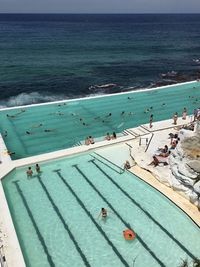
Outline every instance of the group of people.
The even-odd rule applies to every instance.
[[[114,131],[112,135],[109,134],[111,133],[107,133],[105,139],[105,140],[109,140],[107,141],[114,139],[118,138],[117,137],[115,132]]]
[[[153,165],[155,167],[159,165],[161,163],[163,163],[163,165],[168,165],[167,158],[171,153],[171,151],[175,149],[180,139],[177,134],[170,133],[169,135],[170,141],[170,149],[167,144],[164,147],[160,148],[159,147],[153,156],[153,160],[147,165]]]
[[[110,133],[107,133],[105,137],[105,140],[109,140],[107,141],[114,139],[118,138],[117,137],[116,133],[114,131],[111,136]],[[85,145],[88,145],[96,143],[95,142],[93,137],[91,136],[87,136],[89,137],[86,137],[85,141]]]
[[[28,167],[28,171],[27,169],[26,173],[28,177],[32,177],[33,173],[33,171],[31,167]],[[42,173],[41,172],[41,170],[39,164],[36,164],[35,166],[35,170],[37,173],[38,174]]]
[[[184,107],[182,113],[182,120],[186,120],[187,116],[187,109],[188,108]],[[178,117],[178,112],[175,112],[173,116],[173,124],[176,125],[177,125]]]
[[[193,121],[196,121],[199,117],[200,119],[200,107],[196,109],[194,109],[193,114],[194,118]],[[186,120],[187,116],[187,109],[188,108],[184,107],[182,113],[182,120]],[[175,112],[173,116],[173,124],[176,125],[177,125],[178,117],[178,112]]]

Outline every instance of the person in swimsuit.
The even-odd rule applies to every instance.
[[[32,177],[33,173],[32,169],[30,168],[32,167],[28,167],[28,171],[27,169],[26,173],[28,177]]]
[[[107,215],[107,210],[104,208],[102,208],[101,211],[101,213],[100,213],[102,217],[102,219],[106,219]]]

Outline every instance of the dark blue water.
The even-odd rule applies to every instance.
[[[200,71],[200,26],[200,15],[89,15],[34,15],[0,14],[0,105],[17,105],[66,98],[71,98],[99,93],[111,93],[130,90],[130,87],[139,88],[191,80],[199,77]],[[89,89],[91,85],[99,85],[113,83],[117,85],[113,88],[97,88]],[[170,72],[174,70],[176,75],[161,77],[162,73]]]

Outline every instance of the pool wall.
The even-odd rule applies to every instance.
[[[32,104],[14,107],[9,107],[0,109],[0,111],[7,110],[18,109],[30,107],[41,106],[47,105],[67,102],[82,101],[92,99],[107,97],[110,97],[118,95],[124,95],[132,93],[136,93],[141,92],[158,90],[163,89],[174,87],[181,85],[191,84],[193,83],[200,82],[200,81],[194,80],[192,81],[182,83],[178,83],[171,85],[164,86],[152,88],[133,90],[125,92],[116,93],[112,94],[108,94],[93,96],[86,97],[82,98],[78,98],[72,99],[62,100],[50,102],[36,104]]]

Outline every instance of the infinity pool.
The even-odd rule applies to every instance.
[[[174,86],[169,86],[163,89],[138,92],[131,92],[127,94],[123,94],[87,99],[76,100],[58,104],[52,103],[52,104],[28,107],[22,110],[20,109],[4,110],[0,111],[0,132],[4,134],[7,130],[7,136],[4,135],[4,140],[9,150],[16,153],[11,158],[17,159],[48,152],[71,147],[77,145],[91,134],[94,138],[105,136],[107,132],[112,133],[112,132],[121,133],[125,129],[134,127],[149,122],[150,112],[154,114],[154,120],[157,121],[170,118],[176,110],[180,116],[184,107],[187,107],[189,114],[193,113],[194,108],[200,107],[200,82],[193,82],[193,83]]]
[[[183,212],[157,191],[129,172],[122,172],[119,168],[95,153],[86,154],[45,163],[41,166],[42,172],[39,176],[34,172],[33,177],[27,178],[25,168],[17,169],[4,178],[2,182],[13,220],[23,253],[27,267],[47,267],[51,266],[62,267],[78,267],[82,266],[93,267],[111,266],[142,267],[155,267],[159,266],[176,267],[185,259],[191,260],[192,258],[200,256],[200,229]],[[122,231],[129,228],[135,230],[137,237],[132,241],[126,241],[123,236]],[[102,207],[108,209],[108,218],[105,222],[98,216]]]

